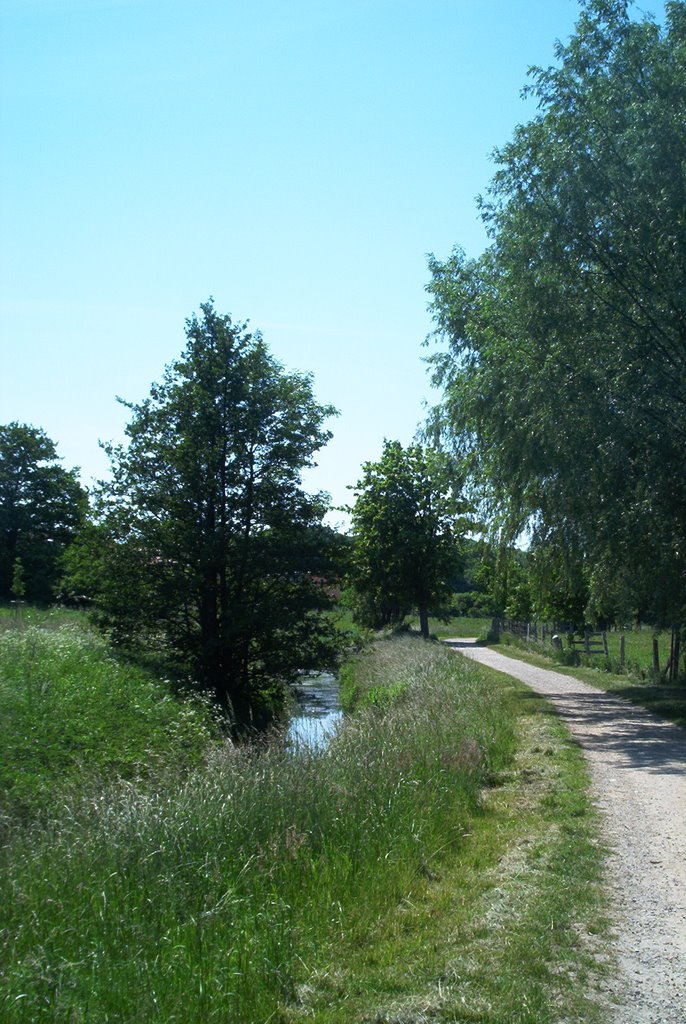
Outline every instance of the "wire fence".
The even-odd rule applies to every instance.
[[[638,632],[645,638],[641,645],[640,668],[652,673],[654,677],[672,682],[678,678],[682,648],[680,628],[676,627],[665,633],[649,627],[620,628],[612,630],[595,630],[589,627],[581,629],[568,622],[558,622],[524,621],[505,618],[494,618],[491,632],[500,639],[504,633],[526,644],[544,646],[560,660],[570,664],[578,664],[587,658],[591,664],[599,658],[608,666],[624,671],[628,667],[627,648],[627,635],[635,637]]]

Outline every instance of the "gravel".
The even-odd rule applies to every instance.
[[[535,667],[464,640],[446,641],[466,656],[520,680],[552,702],[585,753],[591,770],[595,798],[604,818],[605,839],[611,850],[607,872],[616,911],[615,927],[618,973],[609,994],[618,1005],[611,1013],[614,1024],[686,1024],[686,732],[621,699],[554,671]]]

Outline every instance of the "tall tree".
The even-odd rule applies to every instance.
[[[0,601],[20,596],[39,603],[48,603],[55,598],[60,576],[60,559],[84,518],[87,505],[86,493],[79,482],[76,470],[66,470],[60,465],[55,444],[40,428],[14,422],[0,427]]]
[[[537,544],[550,544],[590,565],[590,582],[632,569],[637,588],[653,588],[645,598],[667,622],[681,616],[686,577],[686,482],[681,461],[686,432],[686,25],[685,0],[667,2],[664,29],[648,19],[632,20],[625,0],[586,0],[573,38],[557,48],[558,66],[534,70],[529,91],[538,99],[539,113],[495,154],[499,166],[481,209],[492,239],[483,257],[469,261],[459,249],[443,262],[432,258],[430,291],[438,335],[448,340],[448,350],[433,356],[434,379],[445,391],[433,421],[436,432],[472,448],[474,462],[513,534],[527,522]],[[650,558],[652,583],[642,569]]]
[[[76,578],[88,577],[103,620],[119,640],[133,641],[161,639],[193,676],[212,692],[237,725],[262,726],[276,709],[283,687],[300,669],[317,668],[331,661],[333,637],[321,613],[330,603],[318,579],[328,576],[333,546],[332,534],[321,523],[327,507],[325,496],[304,493],[300,474],[331,436],[323,424],[336,411],[315,401],[309,375],[287,372],[269,352],[260,335],[216,312],[210,301],[186,324],[187,348],[141,404],[127,404],[131,414],[126,445],[108,447],[114,476],[97,494],[98,519],[71,560]]]
[[[414,609],[418,610],[422,634],[429,636],[428,618],[430,613],[443,610],[461,563],[460,544],[464,507],[445,456],[419,445],[412,445],[405,449],[396,441],[385,441],[380,461],[364,463],[362,477],[355,487],[356,500],[351,510],[353,540],[351,579],[358,598],[357,613],[365,624],[376,627],[400,622]]]

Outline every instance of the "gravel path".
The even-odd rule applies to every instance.
[[[596,800],[604,816],[607,841],[612,850],[608,872],[617,908],[617,949],[620,974],[613,995],[622,1003],[614,1019],[617,1024],[686,1024],[686,733],[626,701],[554,671],[535,667],[462,639],[445,642],[466,656],[516,678],[552,702],[583,749],[590,765]]]

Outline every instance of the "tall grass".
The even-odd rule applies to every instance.
[[[45,614],[31,610],[20,618],[5,615],[0,622],[0,816],[31,815],[46,811],[70,786],[81,785],[86,776],[134,778],[158,762],[189,766],[201,762],[213,729],[210,710],[198,700],[176,701],[168,687],[144,671],[117,661],[109,652],[104,640],[89,629],[82,614]]]
[[[2,973],[0,1019],[16,1022],[176,1021],[273,1022],[288,1019],[288,1007],[309,977],[364,939],[375,922],[408,892],[414,880],[459,843],[477,809],[484,780],[510,757],[513,741],[507,707],[487,675],[434,645],[404,639],[380,646],[357,662],[358,695],[385,687],[392,697],[375,704],[364,700],[326,749],[290,748],[276,742],[264,749],[215,748],[203,769],[183,778],[170,774],[155,786],[123,784],[67,802],[49,823],[18,830],[2,852]]]

